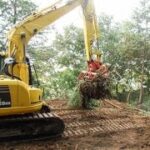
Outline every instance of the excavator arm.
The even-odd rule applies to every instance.
[[[99,37],[99,29],[96,16],[94,4],[93,0],[85,1],[84,2],[82,5],[83,14],[84,22],[84,37],[85,43],[86,57],[87,61],[90,61],[91,60],[93,55],[96,55],[97,59],[99,59],[101,55],[101,51],[99,49],[99,45],[98,41]]]

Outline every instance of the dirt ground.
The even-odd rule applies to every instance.
[[[0,143],[0,149],[5,150],[102,150],[111,150],[132,149],[139,150],[137,149],[150,150],[150,116],[146,116],[139,110],[130,108],[125,104],[120,103],[114,100],[109,102],[107,101],[102,103],[101,107],[93,110],[69,109],[67,105],[66,101],[55,100],[53,101],[48,101],[49,105],[53,108],[53,112],[57,114],[64,120],[66,127],[64,134],[60,138],[42,141],[14,142]]]

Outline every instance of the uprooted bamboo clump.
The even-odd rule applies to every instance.
[[[69,106],[74,107],[90,108],[92,107],[94,103],[94,107],[96,103],[96,100],[102,100],[106,98],[111,98],[110,87],[110,79],[99,75],[92,80],[86,80],[88,79],[83,80],[79,80],[79,81],[77,85],[74,89],[74,90],[69,92],[69,100],[68,102]]]
[[[92,80],[83,80],[79,82],[79,90],[82,103],[82,107],[87,108],[87,104],[89,103],[91,99],[96,99],[101,100],[106,98],[110,98],[111,96],[110,89],[109,91],[110,79],[108,78],[106,78],[100,75],[96,77]]]

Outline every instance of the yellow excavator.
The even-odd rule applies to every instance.
[[[26,55],[26,47],[33,36],[34,36],[45,27],[71,11],[80,5],[83,11],[84,29],[85,48],[86,52],[86,57],[88,64],[93,63],[93,56],[96,57],[95,61],[98,62],[100,58],[101,54],[98,48],[98,39],[99,35],[94,7],[93,0],[69,0],[65,1],[59,0],[50,6],[40,11],[34,12],[29,16],[19,23],[9,32],[7,48],[5,52],[0,51],[0,60],[1,68],[2,72],[0,76],[0,140],[16,138],[16,139],[52,137],[60,136],[63,132],[65,128],[63,120],[53,113],[50,112],[50,108],[42,99],[42,90],[38,88],[33,87],[31,77],[31,71],[30,62]]]

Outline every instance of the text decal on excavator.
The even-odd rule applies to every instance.
[[[4,85],[5,86],[0,86],[0,108],[9,107],[11,106],[11,101],[9,87]]]

